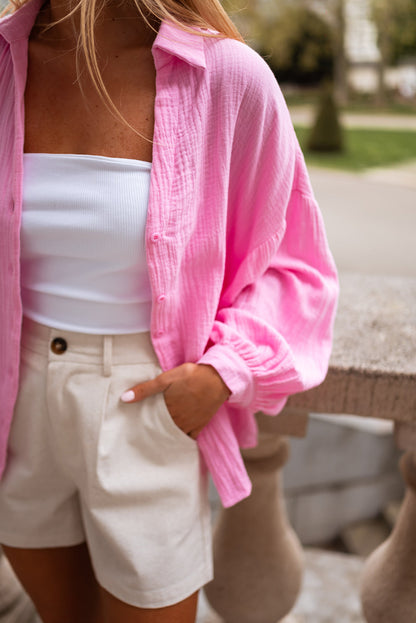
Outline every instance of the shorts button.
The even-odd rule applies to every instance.
[[[67,349],[67,344],[66,340],[60,337],[56,337],[58,338],[53,339],[51,343],[51,351],[58,355],[63,354]]]

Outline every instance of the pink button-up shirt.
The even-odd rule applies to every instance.
[[[274,416],[282,409],[288,396],[321,383],[327,371],[338,288],[336,271],[328,246],[322,221],[284,100],[274,77],[264,60],[244,43],[229,39],[213,39],[185,32],[169,22],[162,22],[152,48],[156,71],[156,88],[154,142],[146,236],[146,251],[153,298],[151,334],[154,347],[164,371],[188,361],[214,365],[233,394],[198,436],[198,446],[226,507],[249,495],[251,486],[238,448],[256,445],[257,435],[254,413],[260,411]],[[20,335],[22,314],[19,255],[24,129],[24,92],[27,72],[28,38],[42,0],[34,0],[0,22],[0,470],[5,468],[8,435],[18,388]]]

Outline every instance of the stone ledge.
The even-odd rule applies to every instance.
[[[335,414],[340,413],[390,419],[403,422],[416,422],[416,313],[416,280],[409,278],[368,276],[346,273],[340,276],[341,290],[339,306],[334,331],[334,344],[328,374],[323,384],[316,388],[293,396],[288,401],[288,408]]]
[[[416,374],[405,377],[399,374],[372,372],[363,369],[341,368],[331,365],[324,383],[318,387],[291,397],[288,402],[289,408],[301,408],[309,411],[336,414],[347,414],[381,418],[410,423],[416,421]]]

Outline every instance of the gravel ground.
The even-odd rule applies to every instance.
[[[291,614],[279,623],[366,623],[361,613],[359,597],[359,578],[363,563],[362,559],[352,555],[328,552],[320,550],[307,549],[305,554],[306,566],[303,588],[297,603]],[[225,623],[210,607],[203,594],[201,594],[197,623]]]

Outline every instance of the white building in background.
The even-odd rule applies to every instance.
[[[377,66],[380,61],[380,52],[377,43],[377,29],[371,18],[370,0],[346,0],[345,7],[345,14],[346,28],[345,39],[346,53],[349,63],[349,83],[354,90],[371,93],[377,90],[378,81]]]
[[[377,67],[380,61],[380,53],[377,42],[377,29],[371,17],[371,0],[344,0],[345,36],[345,51],[348,64],[348,81],[353,89],[364,92],[374,92],[377,88]],[[306,2],[324,18],[329,21],[333,20],[328,6],[332,0],[310,0]]]
[[[346,30],[346,52],[351,63],[378,63],[380,59],[380,53],[377,44],[377,29],[371,18],[370,0],[347,0],[345,6]]]
[[[378,78],[377,67],[380,61],[380,53],[377,43],[377,29],[371,18],[370,0],[346,0],[345,8],[346,26],[346,51],[350,66],[348,80],[353,89],[362,92],[372,93],[376,91],[378,86]],[[407,63],[400,66],[387,68],[385,74],[385,81],[388,88],[399,91],[405,97],[413,98],[416,94],[416,64]]]

